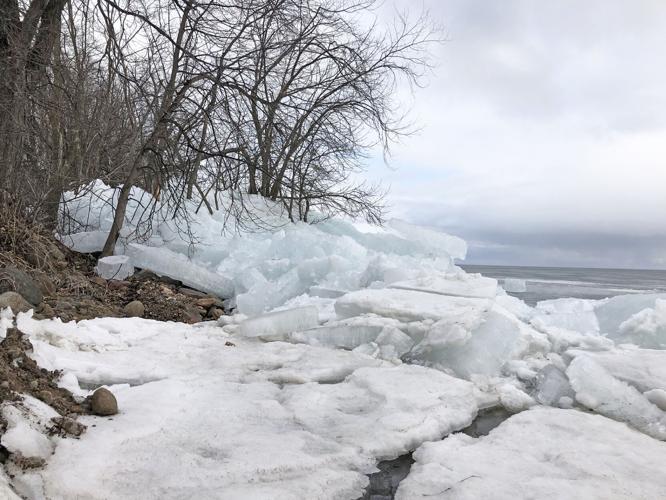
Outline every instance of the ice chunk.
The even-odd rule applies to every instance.
[[[265,314],[245,320],[240,325],[239,333],[246,337],[260,337],[272,339],[283,339],[286,335],[296,331],[307,330],[315,327],[319,325],[318,311],[316,307],[310,306],[296,308],[274,312]]]
[[[437,294],[463,297],[484,298],[495,298],[497,290],[497,281],[491,278],[482,277],[481,275],[461,275],[453,276],[430,275],[410,280],[394,282],[389,286],[392,288],[433,293]]]
[[[95,269],[98,275],[107,280],[123,280],[133,275],[134,273],[134,267],[129,256],[123,255],[116,256],[111,256],[102,258],[98,260],[97,265]]]
[[[349,349],[354,349],[359,346],[373,342],[380,346],[389,344],[395,348],[396,357],[402,356],[412,348],[414,341],[406,334],[394,327],[366,323],[357,321],[355,322],[343,321],[334,324],[300,332],[295,332],[288,337],[290,341],[306,343],[312,345],[321,345]]]
[[[479,316],[477,322],[475,316],[469,316],[469,323],[456,319],[445,329],[440,326],[444,320],[434,324],[421,343],[414,348],[415,355],[438,368],[452,370],[459,376],[467,378],[474,374],[498,376],[503,366],[508,360],[520,357],[530,350],[542,351],[549,349],[549,344],[543,335],[535,331],[501,308],[495,307],[485,315]]]
[[[635,314],[625,321],[620,324],[619,330],[620,336],[618,340],[624,342],[628,342],[648,348],[662,349],[666,348],[666,299],[656,299],[654,308],[647,308]]]
[[[666,294],[636,294],[634,295],[625,295],[617,296],[601,302],[596,305],[595,312],[598,320],[601,333],[607,335],[613,339],[621,339],[623,334],[620,330],[622,324],[636,314],[645,309],[651,308],[655,308],[657,299],[666,299]]]
[[[579,411],[539,407],[514,415],[485,436],[473,438],[461,433],[453,435],[442,441],[426,443],[412,455],[416,461],[407,478],[401,482],[396,496],[397,500],[491,499],[496,500],[514,500],[518,498],[582,500],[620,498],[638,498],[651,499],[662,498],[666,487],[666,477],[662,470],[666,452],[664,444],[634,431],[623,425],[598,415],[592,415]]]
[[[541,369],[537,375],[536,380],[536,391],[535,398],[539,403],[550,406],[556,406],[562,398],[573,398],[574,394],[568,379],[565,373],[554,365],[550,364]]]
[[[599,333],[599,325],[595,311],[595,302],[590,300],[568,298],[540,301],[536,307],[533,317],[533,321],[538,321],[541,325],[550,326],[575,331],[582,333]]]
[[[499,399],[502,406],[510,413],[518,413],[526,410],[536,404],[535,400],[526,393],[514,385],[506,382],[498,387]]]
[[[577,357],[572,361],[567,370],[567,375],[576,394],[576,400],[581,404],[603,415],[628,424],[640,431],[657,439],[666,440],[666,413],[653,404],[635,388],[615,378],[589,356],[582,355]]]
[[[180,281],[189,287],[221,297],[232,297],[234,290],[233,282],[228,278],[203,267],[193,262],[184,255],[173,252],[166,248],[149,247],[138,244],[130,244],[127,249],[127,253],[132,259],[136,267],[150,270],[160,275],[169,277]]]
[[[526,281],[522,279],[511,278],[507,278],[502,281],[502,286],[505,291],[513,293],[521,293],[527,291],[527,286]]]
[[[388,222],[389,227],[398,231],[400,235],[407,239],[422,245],[427,253],[435,255],[442,255],[449,256],[455,259],[464,259],[467,252],[467,245],[465,241],[460,238],[449,235],[437,230],[415,225],[397,219],[393,219]]]
[[[100,252],[102,251],[108,237],[108,231],[102,231],[96,230],[94,231],[88,231],[59,236],[58,239],[67,247],[74,251],[82,253],[89,253]]]
[[[653,389],[661,389],[666,390],[666,351],[658,350],[642,349],[626,346],[626,347],[597,352],[592,352],[576,349],[566,353],[572,356],[588,356],[612,375],[617,378],[628,383],[643,392]]]
[[[369,313],[405,321],[417,321],[427,319],[438,320],[455,315],[467,314],[474,315],[482,314],[490,308],[490,301],[483,299],[452,297],[416,291],[393,289],[368,289],[349,293],[338,299],[335,304],[336,313],[342,318],[347,318]]]
[[[244,314],[251,315],[256,315],[275,308],[284,304],[288,299],[299,295],[303,293],[307,290],[307,284],[300,279],[296,268],[284,274],[274,281],[263,280],[255,284],[246,292],[237,295],[236,300],[238,311]]]
[[[326,298],[336,298],[340,297],[346,293],[343,291],[327,288],[319,286],[311,286],[309,290],[310,295],[317,297]]]
[[[534,315],[534,309],[518,298],[504,293],[497,295],[495,299],[496,304],[497,304],[509,311],[523,321],[529,320]]]

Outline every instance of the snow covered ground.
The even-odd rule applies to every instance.
[[[287,499],[320,498],[351,499],[361,497],[378,462],[415,451],[416,463],[398,491],[399,498],[660,498],[666,486],[658,465],[666,460],[666,294],[633,295],[598,301],[560,298],[531,307],[509,295],[494,280],[462,271],[453,262],[465,254],[464,241],[394,220],[385,228],[371,228],[345,220],[289,225],[268,207],[273,224],[250,233],[223,232],[224,215],[192,214],[194,233],[201,244],[193,250],[169,224],[155,221],[153,234],[145,241],[132,241],[132,221],[117,249],[137,265],[227,298],[237,314],[194,326],[137,319],[101,319],[64,324],[58,320],[34,321],[29,313],[16,317],[17,326],[31,338],[35,359],[46,368],[63,370],[62,384],[81,397],[103,384],[117,396],[121,413],[111,418],[83,417],[89,429],[79,440],[44,437],[40,432],[48,410],[33,404],[22,419],[14,415],[13,447],[28,452],[47,456],[47,467],[22,474],[12,469],[14,490],[29,499],[137,499],[226,498]],[[69,213],[86,215],[88,230],[61,239],[87,252],[109,224],[109,190],[98,183],[96,197],[72,206]],[[513,415],[486,436],[473,438],[457,432],[472,424],[479,411],[501,407]],[[7,312],[0,322],[0,333],[11,321]]]

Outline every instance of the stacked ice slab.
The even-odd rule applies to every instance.
[[[216,203],[210,199],[210,205],[222,207],[212,215],[200,208],[200,199],[186,202],[187,217],[173,220],[167,207],[139,188],[133,188],[125,222],[115,254],[130,255],[135,266],[177,279],[195,288],[227,298],[234,298],[239,312],[253,315],[271,310],[302,294],[324,297],[339,296],[348,291],[450,271],[453,258],[464,258],[467,246],[463,240],[440,232],[393,220],[382,229],[337,218],[316,224],[291,223],[278,205],[255,196],[245,196],[243,216],[230,217],[231,194]],[[97,181],[79,193],[67,192],[62,197],[69,219],[75,221],[70,234],[60,236],[61,240],[75,250],[86,252],[100,251],[112,224],[117,190]]]

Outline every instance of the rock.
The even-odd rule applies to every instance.
[[[48,303],[44,302],[39,306],[38,313],[43,317],[48,319],[53,318],[57,315],[56,314],[54,310]]]
[[[154,272],[147,269],[142,269],[133,275],[133,279],[143,281],[150,280],[158,280],[159,278]]]
[[[168,285],[174,286],[178,286],[182,285],[182,282],[178,280],[171,278],[167,276],[159,276],[159,281]]]
[[[36,282],[24,272],[14,267],[6,267],[0,270],[0,293],[9,292],[9,291],[16,292],[29,302],[34,305],[41,303],[43,299],[43,294]]]
[[[17,314],[20,312],[26,312],[32,309],[34,307],[19,294],[13,291],[9,291],[4,293],[0,294],[0,310],[9,307],[11,308],[13,313]]]
[[[53,259],[61,263],[65,263],[66,265],[66,256],[60,249],[57,244],[52,242],[48,247],[48,252],[52,259]]]
[[[195,302],[196,305],[204,308],[207,309],[213,306],[217,301],[218,300],[214,297],[206,297],[198,299]]]
[[[107,280],[99,276],[93,276],[90,281],[100,286],[106,287],[107,285]]]
[[[202,321],[202,315],[198,308],[191,306],[187,306],[185,309],[185,317],[186,315],[185,323],[192,324],[197,323]]]
[[[53,282],[45,273],[41,272],[34,273],[34,278],[43,294],[47,296],[55,296],[57,289]]]
[[[130,283],[126,281],[116,280],[109,280],[107,283],[109,289],[112,290],[119,290],[128,288],[130,285]]]
[[[224,315],[224,310],[216,307],[211,307],[208,312],[208,317],[212,319],[217,320]]]
[[[190,297],[197,298],[209,298],[209,295],[203,292],[189,288],[185,287],[181,287],[177,290],[182,294]]]
[[[93,414],[100,416],[108,416],[118,414],[118,407],[116,398],[107,388],[98,388],[93,394],[91,400],[91,407]]]
[[[141,301],[136,300],[129,303],[125,306],[123,310],[126,316],[131,317],[143,317],[145,311],[145,307]]]
[[[55,304],[55,308],[59,311],[73,311],[75,308],[75,306],[71,304],[72,303],[66,300],[57,300]]]

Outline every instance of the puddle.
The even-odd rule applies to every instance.
[[[486,436],[491,430],[498,426],[512,415],[507,410],[500,406],[479,411],[478,415],[471,425],[461,431],[469,436],[477,438],[482,436]]]
[[[368,476],[370,480],[370,484],[364,496],[360,500],[393,500],[396,492],[401,481],[407,476],[414,461],[410,453],[393,460],[380,462],[377,466],[380,470],[377,472]]]

